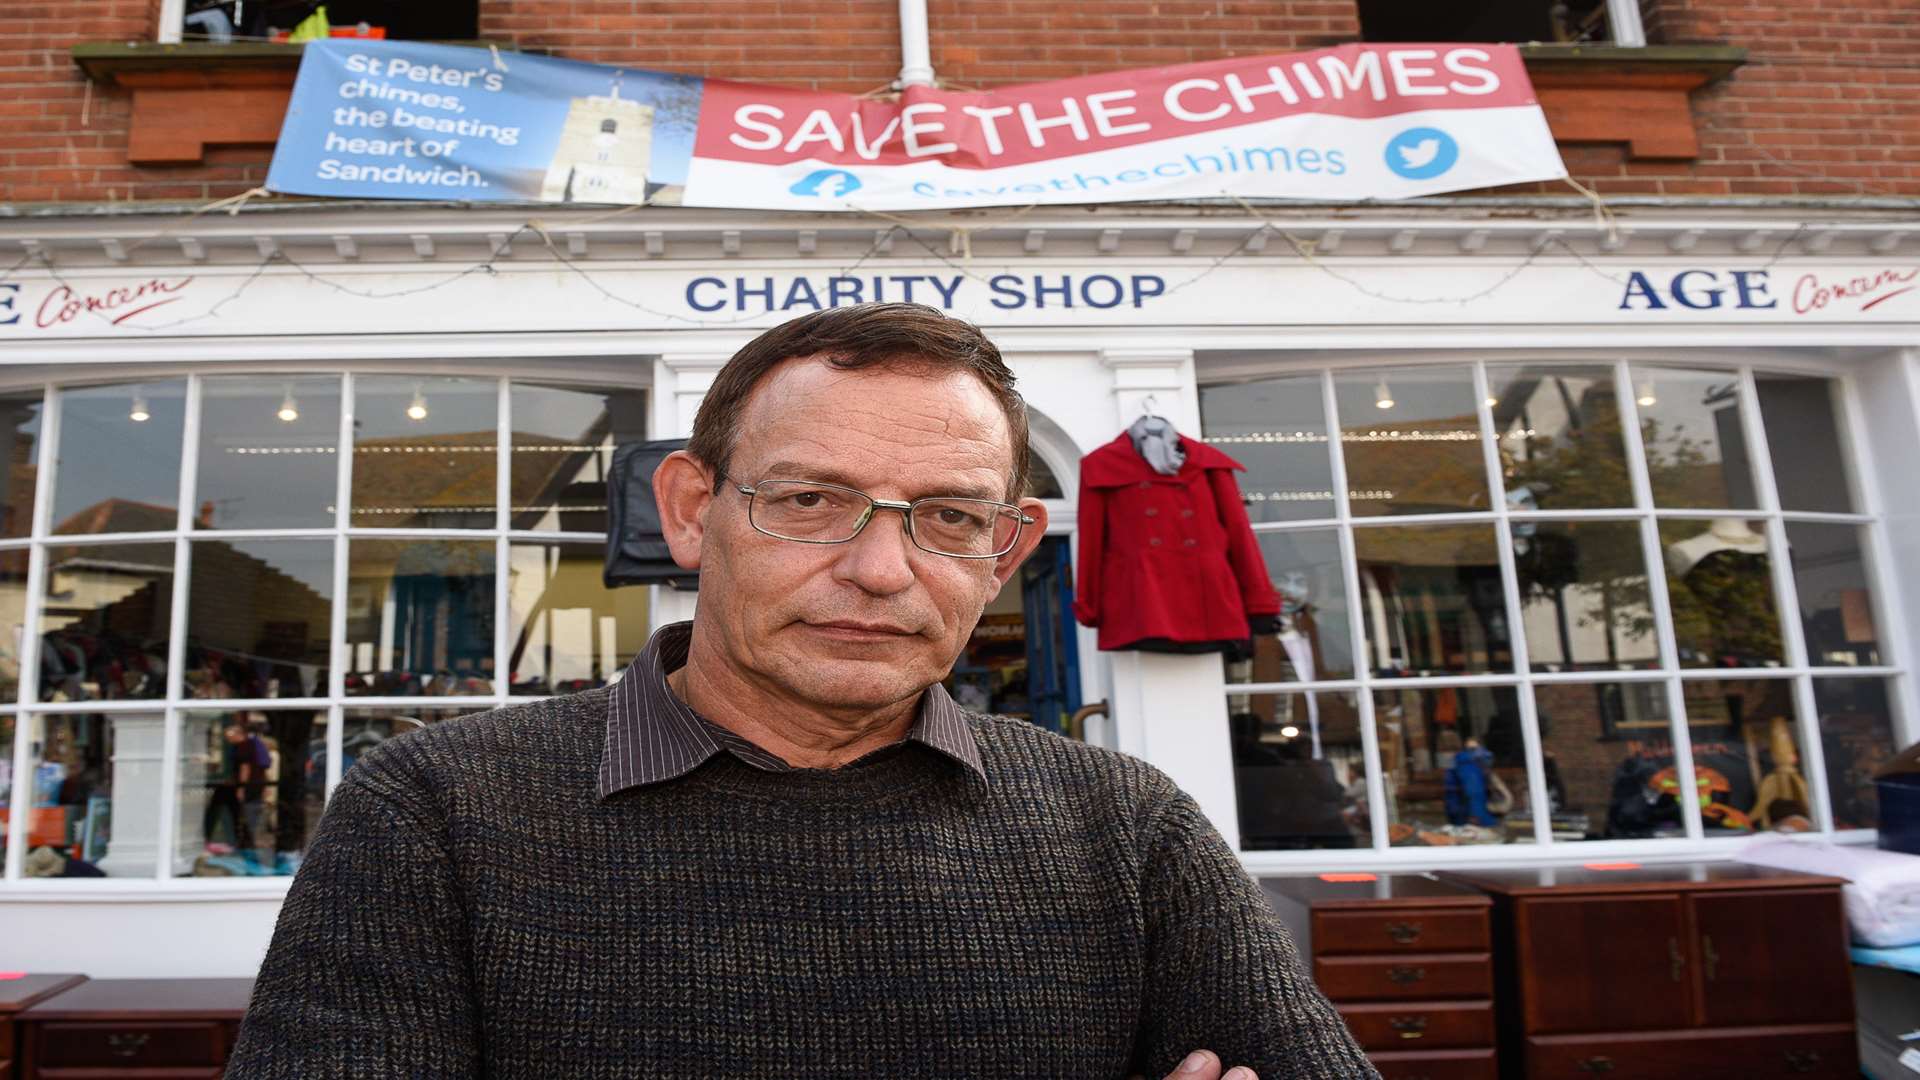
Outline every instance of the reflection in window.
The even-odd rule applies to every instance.
[[[1649,668],[1659,667],[1658,647],[1639,524],[1632,522],[1596,522],[1516,521],[1510,526],[1530,665],[1537,671]]]
[[[1887,680],[1851,678],[1814,678],[1813,690],[1830,801],[1835,829],[1864,829],[1877,827],[1879,820],[1874,774],[1892,759],[1896,747]]]
[[[159,823],[164,715],[156,713],[39,715],[27,721],[30,739],[30,775],[20,785],[32,789],[25,873],[30,877],[153,877],[160,864]],[[191,837],[178,841],[171,862],[176,871],[189,867],[200,845]]]
[[[359,757],[386,740],[420,730],[430,725],[470,714],[470,710],[441,709],[351,708],[344,711],[341,776],[345,777],[354,766]]]
[[[1632,507],[1634,502],[1613,375],[1611,368],[1550,365],[1488,365],[1493,420],[1510,510]]]
[[[1846,454],[1842,451],[1836,381],[1825,378],[1755,372],[1756,390],[1780,507],[1790,511],[1851,512],[1855,509]]]
[[[512,443],[511,528],[547,531],[600,532],[607,528],[607,478],[616,445],[645,438],[646,404],[644,391],[543,386],[514,382],[511,389]]]
[[[1745,441],[1739,401],[1739,376],[1732,372],[1698,371],[1636,365],[1631,369],[1652,495],[1656,507],[1753,508],[1757,506],[1750,456]]]
[[[186,384],[183,379],[136,384],[120,384],[60,391],[61,418],[51,530],[58,535],[172,530],[178,526],[178,501]]]
[[[1708,835],[1764,830],[1809,831],[1812,826],[1811,796],[1800,766],[1800,747],[1791,680],[1784,679],[1685,680],[1682,684],[1704,826]]]
[[[182,712],[176,833],[201,845],[187,874],[197,877],[250,876],[288,876],[296,872],[324,806],[326,771],[326,714],[324,710],[196,711]]]
[[[42,395],[38,390],[0,395],[0,440],[4,440],[4,451],[0,456],[0,518],[0,537],[11,538],[27,537],[31,532],[35,485],[40,464]]]
[[[47,582],[42,618],[43,638],[40,659],[40,698],[46,702],[160,698],[165,696],[174,560],[173,543],[145,543],[73,545],[48,549]]]
[[[1465,844],[1529,843],[1534,841],[1521,723],[1516,692],[1512,687],[1441,687],[1437,688],[1375,691],[1375,724],[1386,791],[1389,841],[1393,846],[1449,846]]]
[[[1318,374],[1202,387],[1199,398],[1205,439],[1248,469],[1241,487],[1249,518],[1254,522],[1323,519],[1335,516],[1322,380]]]
[[[1263,560],[1282,604],[1279,633],[1255,635],[1252,660],[1227,662],[1228,681],[1266,683],[1352,678],[1350,611],[1338,537],[1334,530],[1292,530],[1257,534]]]
[[[1351,514],[1357,517],[1489,510],[1487,477],[1473,376],[1466,368],[1415,368],[1341,374],[1334,379]]]
[[[498,383],[493,380],[381,376],[362,376],[355,379],[352,526],[382,528],[494,528],[496,521]]]
[[[195,698],[264,698],[325,696],[331,619],[333,540],[263,540],[226,542],[198,541],[192,545],[184,695]]]
[[[195,526],[204,529],[332,527],[337,493],[340,379],[335,376],[280,378],[258,376],[209,377],[202,381]]]
[[[346,692],[351,695],[403,696],[488,694],[494,692],[494,544],[490,541],[399,541],[355,539],[350,546],[346,644],[347,659]]]
[[[4,861],[8,843],[8,832],[7,824],[15,802],[13,767],[13,755],[17,722],[12,714],[0,714],[0,862]],[[23,784],[20,794],[23,800],[28,796]]]
[[[28,639],[25,621],[27,578],[29,552],[25,549],[0,550],[0,704],[12,704],[18,699],[22,657],[22,648]],[[0,757],[11,763],[11,743],[0,739]]]
[[[1659,527],[1679,661],[1682,667],[1778,667],[1784,657],[1770,568],[1768,544],[1762,524],[1739,518],[1662,520]]]
[[[1859,526],[1788,521],[1785,527],[1809,664],[1816,666],[1878,665],[1881,661],[1872,595],[1869,590],[1862,544],[1862,530]]]
[[[1371,843],[1367,809],[1366,774],[1355,695],[1350,692],[1229,695],[1229,720],[1242,849],[1259,850],[1368,847]]]
[[[598,544],[514,544],[510,550],[508,597],[511,638],[508,663],[511,693],[525,696],[569,693],[603,685],[644,646],[648,628],[647,589],[636,588],[607,589],[601,578],[605,550]]]
[[[1544,779],[1551,807],[1551,827],[1554,841],[1685,837],[1685,829],[1673,753],[1672,732],[1666,685],[1659,682],[1539,683],[1533,689],[1543,752]]]
[[[1381,676],[1512,671],[1513,661],[1493,526],[1463,525],[1418,527],[1366,527],[1353,530],[1359,574],[1361,614],[1371,666]]]
[[[1057,475],[1047,463],[1042,455],[1030,451],[1028,457],[1028,477],[1024,497],[1047,499],[1062,499],[1066,497],[1064,489]]]

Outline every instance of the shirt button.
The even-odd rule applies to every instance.
[[[1149,507],[1145,509],[1145,516],[1150,517],[1158,516],[1158,509],[1153,507]]]

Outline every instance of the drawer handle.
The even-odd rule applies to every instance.
[[[1576,1063],[1578,1069],[1583,1072],[1598,1074],[1612,1072],[1614,1068],[1614,1062],[1607,1056],[1596,1056],[1581,1060]]]
[[[133,1058],[142,1051],[151,1038],[150,1033],[110,1033],[107,1037],[109,1050],[115,1055],[124,1058]]]
[[[1789,1051],[1785,1052],[1786,1063],[1790,1072],[1797,1073],[1810,1073],[1816,1071],[1821,1063],[1821,1054],[1816,1051]]]
[[[1397,1016],[1389,1018],[1390,1027],[1399,1034],[1400,1038],[1407,1040],[1418,1039],[1424,1036],[1427,1020],[1426,1016]]]
[[[1389,924],[1386,928],[1386,932],[1396,943],[1405,944],[1418,940],[1422,932],[1422,925],[1418,923],[1396,922]]]
[[[1402,985],[1420,982],[1426,978],[1425,968],[1410,966],[1395,966],[1388,969],[1387,976],[1391,982]]]

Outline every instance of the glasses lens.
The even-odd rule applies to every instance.
[[[790,481],[767,481],[759,484],[750,506],[750,521],[756,528],[783,538],[812,542],[830,543],[851,539],[871,500],[858,492],[834,486]]]
[[[1005,504],[982,500],[962,499],[932,499],[916,503],[913,513],[913,532],[915,540],[923,547],[938,553],[967,557],[982,557],[1002,554],[1011,549],[1018,535],[1021,524],[1018,509]]]

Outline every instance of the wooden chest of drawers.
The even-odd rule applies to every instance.
[[[1379,875],[1262,879],[1266,894],[1294,935],[1303,960],[1385,1080],[1494,1080],[1497,1067],[1489,898],[1476,890],[1421,875]]]
[[[78,974],[0,973],[0,1080],[17,1080],[21,1043],[16,1024],[19,1013],[35,1004],[82,983],[86,977]]]
[[[106,1077],[129,1080],[220,1080],[251,994],[251,979],[90,980],[30,1007],[18,1016],[22,1048],[18,1080],[89,1080]]]

